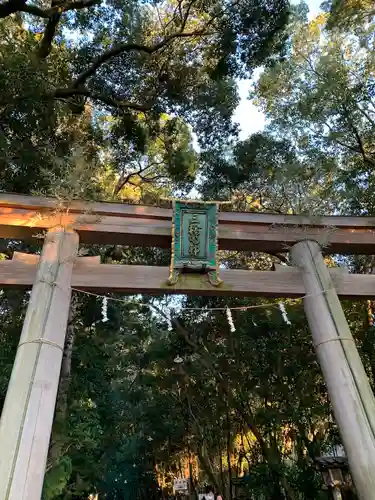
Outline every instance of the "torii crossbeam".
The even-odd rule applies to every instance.
[[[87,203],[75,202],[65,211],[56,212],[56,200],[28,196],[0,194],[0,238],[28,239],[57,226],[73,227],[78,234],[80,243],[91,244],[116,244],[138,246],[171,247],[172,210],[155,207],[112,203]],[[256,213],[220,212],[219,217],[219,248],[225,250],[245,250],[274,253],[287,251],[301,239],[318,241],[327,253],[354,254],[375,254],[375,217],[344,217],[340,216],[318,217]],[[77,259],[72,277],[72,286],[83,290],[97,292],[152,293],[182,293],[200,295],[299,297],[306,294],[300,269],[290,267],[276,269],[280,272],[268,271],[222,270],[224,284],[219,288],[204,287],[199,280],[182,281],[172,287],[167,285],[168,269],[154,266],[126,266],[102,264],[98,261]],[[0,287],[31,287],[34,282],[39,256],[16,255],[16,259],[0,261]],[[369,298],[375,296],[375,276],[349,274],[341,269],[333,269],[331,273],[339,295],[346,298]]]

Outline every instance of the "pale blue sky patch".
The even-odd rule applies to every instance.
[[[254,73],[253,79],[247,80],[238,80],[238,89],[240,97],[240,102],[233,116],[233,121],[240,125],[240,140],[244,140],[252,134],[263,130],[266,122],[264,114],[256,107],[248,97],[250,91],[262,72],[262,68],[258,68]],[[321,10],[320,7],[322,0],[305,0],[309,8],[309,14],[308,16],[310,20],[316,17]],[[300,0],[291,0],[291,4],[298,4]]]
[[[260,69],[255,71],[254,79],[248,80],[238,80],[238,87],[239,95],[241,100],[233,116],[233,121],[240,124],[240,132],[239,136],[240,140],[244,140],[250,135],[263,129],[265,124],[265,115],[254,105],[250,99],[248,99],[249,93],[252,88],[254,82],[256,82],[262,71]]]

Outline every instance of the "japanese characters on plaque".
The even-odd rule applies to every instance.
[[[222,282],[219,277],[217,263],[218,214],[218,206],[216,202],[208,203],[203,202],[173,201],[172,241],[172,254],[168,284],[175,285],[178,281],[181,274],[200,274],[206,277],[213,286],[218,286]]]

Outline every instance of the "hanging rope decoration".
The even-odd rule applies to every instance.
[[[108,321],[108,317],[107,315],[108,309],[107,311],[108,305],[108,299],[107,297],[103,297],[102,302],[102,322],[104,323]]]
[[[283,319],[286,324],[291,325],[291,323],[287,315],[287,314],[284,303],[282,302],[279,303],[279,308],[282,315]]]
[[[225,311],[227,316],[228,323],[232,332],[236,331],[233,321],[232,315],[232,311],[245,311],[257,309],[279,308],[285,322],[289,325],[291,324],[286,312],[284,303],[276,302],[269,302],[260,304],[245,306],[234,306],[230,308],[228,306],[220,307],[182,307],[180,311],[200,311],[204,312],[213,311]],[[71,289],[76,292],[102,299],[102,322],[108,322],[107,309],[108,300],[125,304],[129,303],[126,299],[111,297],[73,287]],[[287,304],[290,306],[297,306],[301,305],[300,299],[304,299],[308,297],[313,297],[325,294],[328,290],[323,290],[320,292],[311,294],[307,294],[298,299],[298,302]],[[169,331],[173,330],[171,315],[171,309],[167,307],[164,311],[164,316],[166,317]],[[142,305],[154,309],[153,304],[147,303],[143,303]],[[375,300],[372,305],[375,309]],[[375,321],[375,317],[372,316],[372,320]]]
[[[230,309],[228,308],[230,307],[226,307],[226,314],[228,322],[230,328],[230,332],[232,333],[236,331],[236,329],[234,325],[232,314]]]
[[[173,329],[171,314],[171,312],[170,308],[167,308],[165,312],[167,323],[167,325],[168,331],[172,331]]]

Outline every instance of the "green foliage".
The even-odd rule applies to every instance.
[[[290,24],[291,34],[285,59],[264,70],[250,95],[254,102],[266,115],[267,125],[264,133],[256,134],[226,151],[207,152],[203,155],[204,177],[203,188],[207,196],[250,196],[258,202],[255,208],[294,213],[308,212],[313,214],[332,213],[372,214],[374,210],[374,179],[373,172],[375,161],[372,145],[374,138],[375,110],[373,100],[373,78],[374,62],[372,46],[374,23],[366,24],[366,30],[347,32],[327,29],[328,14],[321,14],[308,23],[303,3],[299,8],[295,9]]]
[[[68,202],[76,198],[145,201],[190,189],[196,175],[201,174],[203,195],[208,198],[231,199],[236,210],[271,210],[283,213],[374,213],[374,135],[373,26],[351,21],[349,28],[332,29],[334,13],[306,22],[306,4],[296,5],[288,22],[288,4],[284,0],[229,2],[219,0],[180,2],[74,2],[49,7],[11,1],[1,4],[0,129],[1,191],[42,192]],[[171,482],[191,454],[199,460],[199,482],[212,484],[230,500],[230,478],[246,473],[245,493],[251,498],[297,500],[327,498],[310,460],[340,443],[323,380],[312,346],[301,303],[285,302],[292,326],[285,323],[275,303],[268,307],[233,313],[236,331],[230,333],[224,313],[180,310],[181,306],[214,307],[260,305],[257,298],[177,298],[124,297],[122,302],[109,302],[107,324],[101,321],[101,299],[80,294],[74,297],[49,456],[43,496],[44,500],[73,500],[93,494],[112,500],[158,498],[157,481],[170,492]],[[28,296],[17,291],[4,291],[0,298],[1,328],[0,399],[3,403]],[[238,101],[236,78],[248,76],[261,63],[265,69],[251,96],[268,118],[267,130],[236,143],[237,126],[231,120]],[[108,263],[168,265],[170,256],[165,250],[99,246],[85,250]],[[363,303],[348,303],[344,307],[374,388],[374,331],[363,327],[367,312]],[[228,268],[267,269],[285,256],[256,255],[243,252],[221,252],[222,265]],[[362,257],[346,261],[360,273],[369,267],[369,261]],[[175,307],[173,329],[169,331],[163,307]],[[3,257],[19,244],[6,242]]]
[[[6,391],[12,368],[14,358],[22,327],[23,320],[28,297],[16,291],[9,290],[1,292],[1,317],[0,340],[1,344],[0,357],[0,411],[4,403]]]
[[[231,117],[237,103],[235,77],[250,72],[256,65],[276,56],[283,46],[289,6],[287,0],[233,2],[229,4],[221,0],[199,1],[127,2],[113,0],[103,3],[92,0],[44,5],[9,0],[0,6],[1,61],[0,138],[2,176],[1,189],[22,192],[47,189],[51,180],[45,178],[46,171],[56,177],[64,176],[64,166],[69,163],[73,152],[79,145],[87,164],[97,173],[99,164],[106,170],[105,185],[106,197],[113,198],[132,183],[167,183],[176,179],[179,188],[190,184],[197,170],[197,161],[191,145],[191,129],[195,132],[202,148],[214,147],[213,140],[219,141],[235,131],[231,123]],[[180,122],[178,138],[174,130],[166,138],[167,126],[160,133],[165,144],[160,144],[159,132],[165,115]],[[158,148],[156,161],[162,168],[148,169],[144,176],[145,163],[155,164],[155,140]],[[127,197],[130,192],[122,192],[121,197]],[[136,196],[141,197],[143,193],[138,190]]]
[[[323,4],[326,10],[330,12],[330,16],[328,22],[328,26],[332,29],[347,29],[353,28],[358,32],[363,32],[367,29],[366,25],[368,21],[372,22],[375,14],[374,6],[372,2],[367,0],[331,0],[333,1],[326,0]]]
[[[47,471],[45,478],[43,494],[43,500],[48,500],[56,498],[60,495],[65,492],[72,472],[72,464],[70,459],[67,455],[60,458],[60,459],[57,465],[54,465],[51,470]]]

